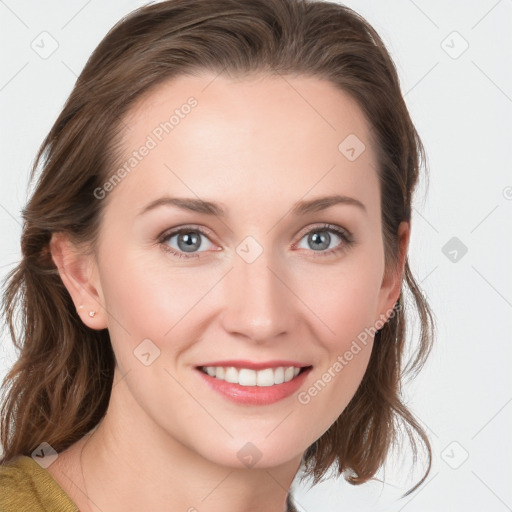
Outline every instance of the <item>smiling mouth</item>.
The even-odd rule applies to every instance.
[[[243,386],[252,387],[256,386],[261,387],[269,387],[285,383],[291,381],[300,374],[312,368],[311,366],[304,367],[284,366],[259,370],[255,370],[247,368],[241,368],[217,366],[202,366],[197,368],[209,376],[219,380]]]

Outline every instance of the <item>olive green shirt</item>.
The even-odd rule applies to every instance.
[[[48,471],[37,463],[33,458],[22,455],[0,466],[0,512],[79,512],[78,508]]]

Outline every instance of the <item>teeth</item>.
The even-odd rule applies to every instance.
[[[268,368],[263,370],[256,371],[251,369],[242,368],[240,370],[234,367],[218,367],[208,366],[201,369],[210,376],[224,381],[237,384],[244,386],[255,386],[266,387],[290,381],[300,373],[300,368],[291,366],[287,367]]]

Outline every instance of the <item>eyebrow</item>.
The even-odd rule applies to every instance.
[[[141,209],[137,216],[142,215],[161,206],[174,206],[184,210],[202,214],[222,217],[226,217],[226,211],[219,203],[193,198],[183,198],[164,196],[153,201]],[[366,213],[366,207],[362,202],[354,198],[343,195],[331,195],[308,200],[299,201],[293,205],[291,211],[292,215],[305,215],[311,213],[318,212],[338,204],[356,206]]]

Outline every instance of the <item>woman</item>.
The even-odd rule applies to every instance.
[[[433,317],[407,263],[411,208],[423,150],[402,97],[395,68],[378,34],[352,10],[333,3],[298,0],[173,0],[140,8],[118,23],[93,52],[60,115],[40,149],[33,172],[42,161],[43,167],[34,193],[23,212],[22,260],[8,277],[3,309],[14,341],[22,352],[6,379],[2,418],[1,510],[140,510],[277,511],[295,510],[289,489],[300,467],[317,483],[332,465],[352,484],[363,484],[375,475],[404,424],[415,451],[415,431],[428,452],[428,467],[420,485],[430,470],[430,446],[425,432],[400,400],[406,315],[405,283],[421,321],[421,335],[408,370],[419,370],[427,358],[433,340]],[[23,319],[21,331],[14,326],[16,313]]]

